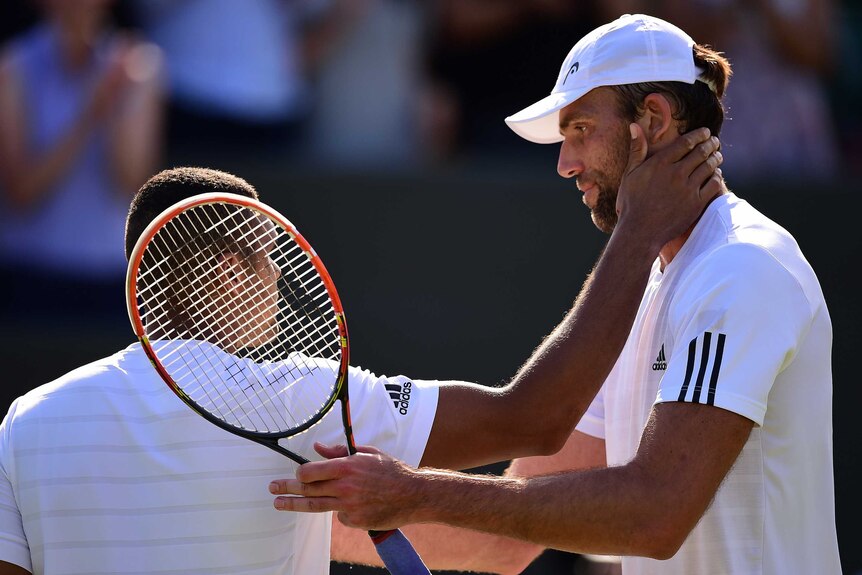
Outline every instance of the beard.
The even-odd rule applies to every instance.
[[[612,144],[609,156],[605,159],[603,168],[596,171],[592,178],[595,182],[598,189],[597,198],[594,206],[589,206],[593,223],[599,230],[607,234],[611,234],[617,224],[618,218],[616,207],[616,201],[623,174],[627,164],[630,145],[630,135],[627,122],[625,123]]]
[[[611,234],[617,224],[618,218],[616,210],[616,200],[618,193],[619,183],[615,186],[610,186],[598,185],[599,189],[595,206],[591,208],[591,218],[595,226],[601,231],[609,235]]]

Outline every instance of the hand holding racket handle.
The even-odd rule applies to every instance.
[[[429,571],[416,551],[400,529],[386,531],[369,531],[377,552],[389,572],[393,575],[431,575]]]
[[[382,531],[369,530],[368,533],[380,558],[391,575],[430,575],[430,572],[413,546],[400,529]],[[355,455],[357,451],[353,437],[352,424],[350,420],[349,405],[347,401],[342,401],[342,414],[349,455]]]

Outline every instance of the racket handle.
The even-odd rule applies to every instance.
[[[395,575],[431,575],[429,571],[416,551],[400,529],[386,531],[369,531],[377,552],[390,574]]]

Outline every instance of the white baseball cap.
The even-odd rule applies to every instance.
[[[658,18],[642,14],[626,14],[615,20],[597,28],[578,41],[565,58],[554,87],[550,95],[505,119],[506,124],[516,133],[527,140],[537,143],[556,143],[564,140],[559,131],[558,111],[597,87],[659,81],[678,81],[693,84],[702,72],[696,67],[692,51],[694,40],[678,27]]]

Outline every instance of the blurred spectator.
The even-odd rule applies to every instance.
[[[31,28],[9,40],[0,59],[0,281],[4,316],[54,314],[58,305],[88,315],[122,316],[125,260],[121,247],[128,200],[159,164],[162,105],[160,83],[161,54],[155,46],[138,41],[119,31],[110,19],[111,0],[43,0],[38,3],[42,19]]]
[[[330,36],[330,44],[319,53],[319,64],[313,72],[315,103],[309,123],[306,161],[340,168],[409,169],[422,159],[424,141],[421,136],[420,117],[425,87],[423,64],[427,2],[419,0],[348,0],[339,17],[339,34]]]
[[[302,136],[302,125],[310,109],[308,82],[309,48],[318,46],[317,33],[328,33],[327,20],[343,0],[128,0],[138,26],[148,38],[163,49],[169,81],[169,155],[172,164],[202,163],[207,165],[222,164],[226,161],[252,159],[279,160],[292,151]]]
[[[520,157],[535,155],[547,158],[547,149],[528,145],[513,136],[502,120],[523,105],[552,90],[547,79],[555,77],[559,67],[559,54],[565,54],[577,40],[597,24],[593,3],[567,0],[437,0],[429,32],[428,61],[429,73],[435,82],[435,89],[430,94],[428,114],[435,129],[425,136],[434,143],[441,158],[467,155],[486,154],[497,161],[499,151],[514,152]]]
[[[722,47],[733,66],[734,73],[725,100],[729,119],[724,123],[722,138],[725,161],[721,169],[735,181],[782,180],[821,182],[840,176],[841,162],[837,133],[828,91],[829,83],[834,72],[839,38],[836,18],[837,4],[832,0],[609,0],[599,3],[605,21],[627,12],[645,12],[664,18],[689,31],[695,41]]]

